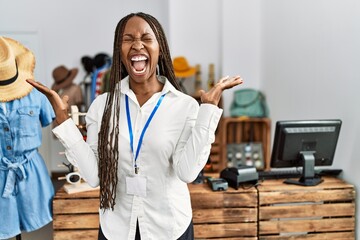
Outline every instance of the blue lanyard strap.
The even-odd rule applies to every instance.
[[[141,133],[136,151],[135,158],[134,156],[135,166],[135,171],[137,168],[136,161],[139,154],[143,139],[145,133],[152,119],[160,105],[165,95],[164,93],[159,99],[156,105],[152,111],[147,121],[146,122],[144,127]],[[125,98],[126,102],[126,110],[128,127],[130,140],[130,146],[133,153],[134,153],[133,140],[133,133],[130,115],[130,111],[129,104],[128,96],[126,94]]]

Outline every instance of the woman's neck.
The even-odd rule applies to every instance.
[[[153,95],[154,94],[158,92],[162,92],[163,84],[156,79],[153,79],[155,80],[142,82],[141,83],[130,80],[130,88],[135,94],[139,104],[141,106],[149,100]]]

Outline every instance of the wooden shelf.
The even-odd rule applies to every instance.
[[[226,117],[222,119],[221,126],[220,149],[221,147],[221,161],[220,168],[221,170],[227,167],[227,144],[249,142],[250,139],[253,142],[260,142],[262,143],[264,163],[264,170],[270,169],[270,153],[271,120],[268,118],[257,118],[237,117],[239,118],[231,117]]]

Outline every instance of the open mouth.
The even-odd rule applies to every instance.
[[[146,71],[146,67],[148,60],[149,59],[145,56],[143,55],[136,55],[131,58],[131,63],[133,72],[136,74],[140,74],[145,72]]]

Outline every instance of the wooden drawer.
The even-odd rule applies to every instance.
[[[339,179],[333,178],[324,178],[324,182],[316,186],[307,187],[283,184],[281,180],[272,180],[263,182],[259,187],[259,239],[299,239],[355,239],[355,191],[353,186]]]
[[[245,190],[241,189],[237,190],[230,188],[226,191],[222,192],[213,192],[208,185],[204,184],[193,185],[189,185],[193,210],[193,216],[195,239],[235,239],[250,240],[257,239],[257,217],[258,213],[257,206],[257,192],[255,188]]]
[[[98,240],[99,216],[98,214],[99,210],[99,191],[97,190],[73,194],[67,194],[62,187],[56,194],[53,201],[53,232],[54,240],[84,239],[89,240]]]

